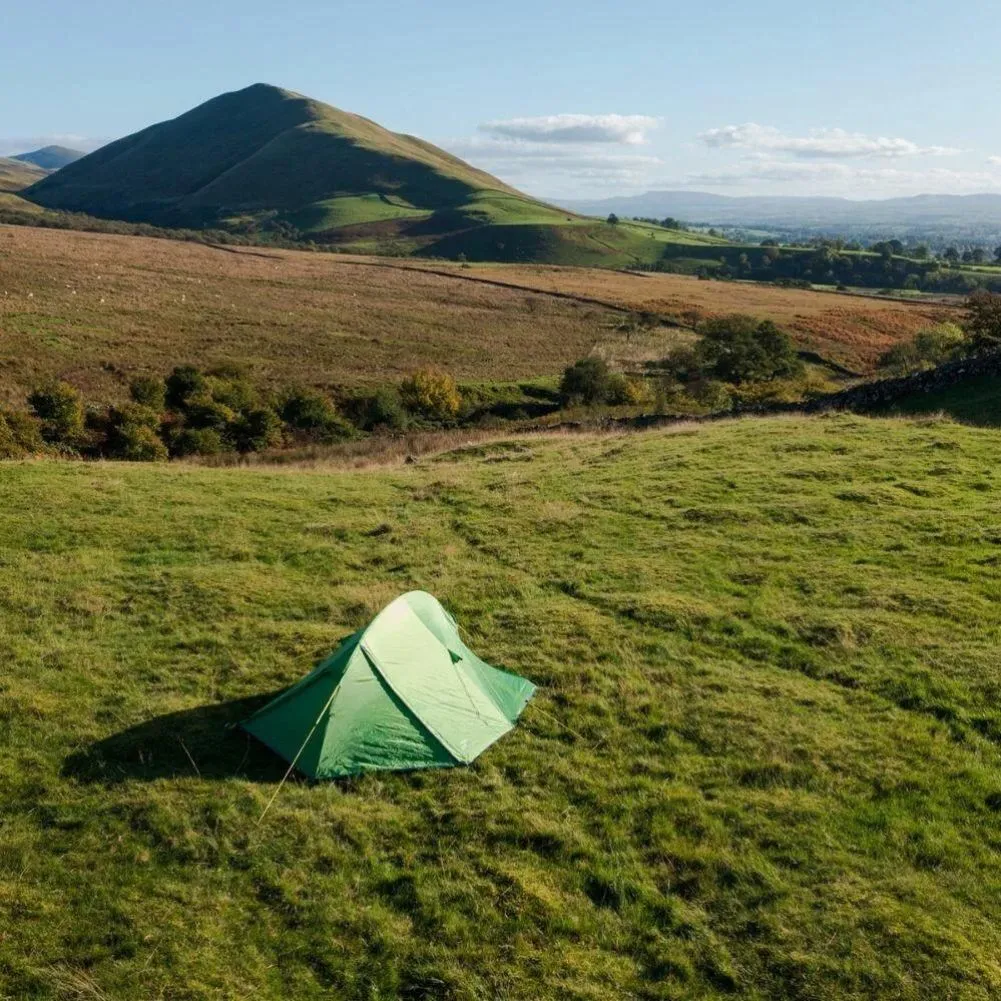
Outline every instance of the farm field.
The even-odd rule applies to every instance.
[[[434,998],[438,999],[931,998],[984,1001],[1001,993],[1001,779],[1001,516],[997,433],[940,421],[873,420],[842,416],[732,421],[631,435],[535,436],[469,445],[405,466],[234,469],[42,461],[6,464],[0,482],[0,898],[0,996],[26,1001],[120,998]],[[471,648],[541,686],[518,727],[467,769],[373,776],[327,784],[287,783],[262,825],[256,823],[285,765],[226,725],[299,676],[391,598],[412,587],[433,590],[454,613]]]
[[[703,282],[682,276],[633,274],[590,269],[455,265],[259,248],[211,247],[193,243],[15,226],[0,227],[0,399],[18,404],[39,380],[54,376],[68,379],[91,396],[120,397],[129,378],[140,373],[162,373],[177,364],[192,362],[207,366],[239,361],[259,381],[277,386],[293,380],[327,388],[394,381],[417,366],[435,363],[465,382],[553,378],[570,362],[594,350],[632,364],[668,353],[680,334],[669,327],[623,335],[623,310],[652,311],[683,325],[700,316],[737,311],[770,318],[787,327],[800,346],[855,370],[866,371],[887,346],[951,312],[945,308],[741,283]]]
[[[476,265],[466,274],[543,291],[580,295],[635,311],[676,317],[685,324],[694,316],[703,318],[735,311],[771,319],[785,328],[802,348],[815,351],[824,358],[863,372],[871,371],[880,353],[924,327],[957,316],[957,307],[829,292],[784,288],[762,283],[705,281],[684,275],[529,265]],[[435,264],[434,268],[445,270],[455,266]]]

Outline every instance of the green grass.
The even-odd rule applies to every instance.
[[[947,423],[836,418],[751,420],[631,436],[543,438],[471,446],[415,465],[373,469],[232,470],[44,462],[4,465],[0,480],[0,997],[23,999],[432,998],[436,999],[907,998],[989,999],[1001,993],[1000,682],[1001,516],[997,483],[1001,445],[995,433]],[[467,769],[285,786],[263,826],[254,826],[284,768],[225,724],[302,673],[392,596],[413,586],[434,590],[457,617],[472,648],[542,686],[519,727]]]

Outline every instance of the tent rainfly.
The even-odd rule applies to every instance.
[[[402,595],[386,607],[366,628],[352,635],[310,674],[244,721],[241,726],[311,778],[333,778],[373,770],[404,770],[467,764],[513,727],[536,688],[529,681],[486,664],[462,643],[455,621],[431,594],[415,591]]]

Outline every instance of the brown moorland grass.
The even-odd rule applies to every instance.
[[[464,275],[509,283],[541,291],[578,295],[629,310],[676,317],[683,322],[737,312],[769,318],[787,329],[801,348],[815,351],[824,358],[863,371],[871,370],[878,358],[887,348],[931,324],[954,318],[958,307],[819,291],[784,288],[761,283],[702,281],[692,276],[560,267],[498,264],[472,266]],[[434,264],[435,270],[447,270],[457,266]]]
[[[138,373],[161,373],[182,362],[210,366],[239,361],[262,383],[277,385],[293,381],[327,387],[390,382],[422,364],[441,365],[462,380],[513,380],[556,375],[569,363],[616,334],[622,315],[607,309],[532,291],[512,290],[430,274],[383,259],[243,247],[215,247],[163,240],[24,227],[0,227],[0,399],[20,403],[31,386],[52,375],[67,379],[92,396],[120,396],[129,378]]]

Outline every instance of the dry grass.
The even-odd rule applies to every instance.
[[[439,364],[464,380],[511,380],[553,375],[615,333],[622,316],[605,309],[529,291],[511,290],[430,274],[388,260],[254,248],[218,248],[163,240],[16,227],[0,227],[0,398],[19,402],[31,386],[46,376],[65,377],[92,395],[119,396],[129,377],[140,372],[162,372],[179,363],[244,363],[254,377],[270,384],[299,381],[321,386],[384,383],[422,364]]]
[[[907,338],[924,326],[955,316],[955,307],[905,302],[827,292],[783,288],[759,283],[702,281],[690,276],[527,265],[478,265],[462,274],[513,284],[536,290],[583,296],[621,308],[673,316],[683,323],[730,312],[740,312],[769,318],[787,328],[801,346],[847,366],[864,370],[872,368],[878,356],[894,343]],[[449,265],[434,264],[435,270],[449,270]]]

